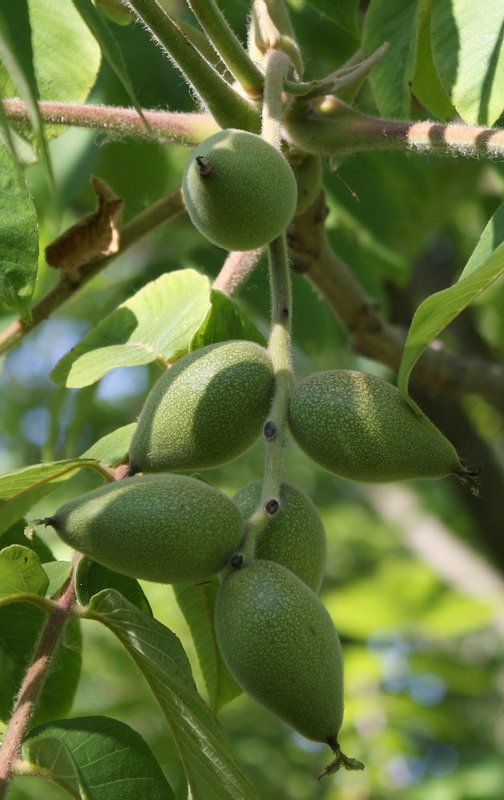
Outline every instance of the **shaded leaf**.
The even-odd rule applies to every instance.
[[[432,10],[432,37],[433,59],[442,83],[455,108],[465,122],[470,124],[493,125],[504,110],[504,9],[501,0],[480,0],[476,3],[465,0],[435,0]]]
[[[431,17],[430,13],[423,17],[419,34],[416,68],[412,83],[412,91],[427,110],[441,120],[450,120],[456,112],[440,80],[434,64],[431,43]]]
[[[55,490],[62,482],[72,476],[77,468],[97,465],[97,461],[93,459],[70,459],[60,461],[44,463],[29,466],[0,476],[0,534],[25,515],[25,513],[43,497]]]
[[[140,106],[137,101],[134,89],[129,76],[126,64],[116,40],[106,21],[90,0],[73,0],[75,6],[78,10],[86,24],[98,42],[104,56],[113,70],[129,96],[132,104],[143,118]],[[111,13],[115,13],[117,19],[125,19],[125,25],[132,21],[129,15],[120,4],[116,4],[118,9],[106,9]]]
[[[224,733],[218,721],[196,691],[187,657],[177,637],[159,622],[143,614],[113,590],[106,590],[93,597],[86,615],[100,621],[112,630],[124,645],[146,678],[166,717],[185,768],[193,800],[258,800],[257,792],[244,772],[235,761]]]
[[[7,306],[16,310],[26,322],[31,322],[31,314],[30,305],[37,275],[38,261],[38,231],[36,211],[26,185],[19,172],[18,166],[5,146],[0,143],[0,298]]]
[[[65,561],[51,561],[43,565],[43,569],[49,580],[49,584],[46,590],[47,597],[52,598],[57,597],[60,593],[72,571],[72,566],[71,562]]]
[[[34,551],[20,545],[14,544],[0,549],[0,598],[26,593],[32,593],[44,596],[49,583],[48,579]]]
[[[343,28],[356,35],[358,34],[357,14],[358,4],[358,0],[308,0],[309,4],[322,14],[338,24]]]
[[[416,411],[417,407],[408,395],[408,381],[413,367],[424,350],[452,320],[504,272],[504,206],[500,206],[488,224],[456,284],[432,295],[422,302],[415,313],[408,334],[399,370],[397,383],[399,391]]]
[[[219,585],[219,579],[215,578],[210,581],[197,584],[190,583],[174,585],[174,590],[177,600],[191,631],[209,698],[211,708],[216,712],[223,706],[243,692],[230,673],[222,658],[217,644],[214,621],[215,601]]]
[[[22,546],[27,547],[34,551],[38,557],[39,561],[43,564],[54,560],[54,557],[50,549],[40,536],[33,532],[28,538],[25,533],[25,529],[27,524],[27,520],[21,519],[5,531],[0,534],[0,547],[3,548],[13,544],[18,544]]]
[[[138,581],[133,578],[117,573],[85,556],[79,560],[76,571],[76,593],[78,602],[83,606],[87,606],[94,595],[107,588],[113,589],[120,593],[123,597],[145,614],[152,616],[152,611],[149,603]]]
[[[114,468],[125,461],[129,452],[132,437],[136,428],[137,423],[132,423],[121,427],[103,437],[82,454],[81,458],[96,459],[107,466]]]
[[[415,70],[417,46],[422,10],[426,0],[371,0],[367,10],[363,30],[362,44],[365,54],[369,56],[386,41],[390,44],[390,48],[384,58],[375,65],[370,75],[370,81],[379,110],[382,115],[395,118],[408,118],[411,112],[410,87]]]
[[[0,704],[0,719],[5,721],[10,717],[13,699],[17,693],[27,667],[32,659],[34,648],[47,617],[43,610],[28,602],[15,602],[0,608]],[[52,660],[52,668],[43,689],[33,722],[37,724],[69,712],[80,676],[81,660],[81,637],[79,620],[73,617],[68,620],[64,633]]]
[[[23,745],[23,756],[35,767],[43,768],[45,775],[74,795],[91,800],[136,800],[175,800],[174,795],[158,763],[149,747],[142,737],[125,723],[103,716],[90,716],[71,719],[60,719],[34,728]]]
[[[208,278],[191,269],[186,269],[166,274],[146,285],[131,298],[124,302],[89,332],[80,343],[62,358],[51,373],[51,378],[61,385],[78,388],[92,384],[112,369],[121,366],[132,366],[150,363],[156,360],[165,363],[172,361],[186,353],[194,335],[206,317],[210,306],[209,298],[210,290]]]
[[[207,316],[191,342],[191,351],[210,344],[236,339],[242,339],[256,342],[265,347],[266,340],[262,333],[255,325],[242,311],[233,299],[221,291],[212,289],[210,293],[211,308]]]

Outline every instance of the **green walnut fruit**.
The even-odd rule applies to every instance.
[[[281,153],[259,136],[242,130],[229,129],[218,132],[206,139],[193,151],[184,171],[182,183],[184,202],[193,224],[209,241],[225,249],[243,251],[259,248],[277,238],[290,223],[296,209],[297,198],[296,181],[290,165]]]
[[[289,407],[289,427],[299,446],[316,462],[331,472],[350,480],[366,482],[384,482],[415,478],[439,478],[453,473],[463,478],[465,473],[453,446],[427,417],[415,415],[394,386],[374,376],[356,371],[336,370],[312,374],[298,385],[291,395]]]
[[[224,660],[238,683],[246,692],[308,739],[329,744],[340,756],[343,767],[361,768],[340,754],[337,739],[343,716],[343,667],[340,641],[330,615],[315,593],[302,581],[282,565],[269,561],[257,560],[226,574],[217,594],[215,617],[217,640]]]
[[[261,532],[256,540],[255,553],[256,558],[273,561],[283,565],[305,582],[314,592],[318,592],[324,573],[327,547],[325,530],[319,514],[311,499],[300,489],[284,481],[280,487],[279,499],[280,503],[279,509]],[[246,520],[255,511],[260,502],[262,485],[260,480],[246,485],[234,495],[233,500]]]
[[[240,541],[243,525],[241,514],[231,499],[217,489],[194,478],[178,475],[154,475],[129,478],[106,485],[64,503],[53,516],[42,521],[53,527],[64,542],[102,565],[127,576],[162,583],[172,583],[204,580],[223,569]]]
[[[270,359],[265,349],[256,343],[239,340],[209,345],[186,355],[174,364],[156,383],[146,399],[130,448],[130,474],[137,472],[158,472],[201,469],[225,463],[241,454],[258,438],[269,410],[274,390],[274,373]]]

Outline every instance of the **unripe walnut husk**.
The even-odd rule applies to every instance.
[[[296,211],[297,197],[296,181],[290,165],[279,151],[259,136],[242,130],[228,129],[214,134],[203,142],[193,151],[184,171],[182,186],[185,205],[195,227],[211,242],[229,251],[245,251],[260,248],[278,237],[287,227]]]

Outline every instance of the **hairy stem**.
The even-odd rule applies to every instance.
[[[259,113],[255,106],[237,93],[205,59],[182,32],[174,21],[155,0],[127,0],[127,4],[145,24],[194,89],[216,121],[222,128],[235,127],[257,132],[259,125]]]
[[[283,448],[289,396],[292,388],[293,376],[290,343],[292,300],[286,237],[284,233],[268,245],[271,300],[271,323],[268,350],[273,366],[275,377],[275,390],[271,408],[264,427],[265,451],[265,462],[260,503],[247,522],[242,552],[245,562],[253,557],[256,537],[272,515],[280,508],[278,499],[283,465]],[[282,51],[269,51],[265,58],[266,71],[264,97],[262,136],[274,146],[280,147],[280,125],[283,108],[282,101],[283,82],[290,64],[289,58]]]
[[[213,283],[213,288],[227,294],[228,296],[233,297],[248,277],[255,267],[263,251],[263,247],[258,249],[249,251],[234,251],[229,254],[224,263],[220,272]]]
[[[136,242],[156,227],[184,211],[184,205],[180,188],[157,202],[134,218],[121,229],[120,244],[119,250],[113,255],[101,258],[80,267],[78,282],[71,282],[63,275],[58,284],[34,305],[32,309],[32,323],[28,324],[21,319],[17,320],[0,334],[0,353],[6,352],[26,335],[47,318],[92,278],[106,267],[114,259],[123,253]]]
[[[53,658],[70,615],[75,599],[75,588],[72,575],[63,593],[54,603],[53,611],[48,617],[44,626],[31,663],[27,670],[19,691],[0,751],[0,800],[4,800],[12,777],[13,763],[18,756],[45,683],[47,679]],[[74,559],[74,567],[80,555]]]
[[[432,121],[418,122],[377,118],[362,113],[333,96],[329,96],[316,103],[310,103],[294,100],[284,117],[284,128],[291,143],[313,153],[342,156],[362,151],[393,149],[411,149],[448,155],[481,156],[490,157],[504,155],[504,129],[453,123],[446,124]]]
[[[214,0],[187,0],[189,5],[212,44],[222,60],[247,94],[254,99],[259,99],[262,95],[262,91],[264,80],[263,75],[244,49],[238,38],[227,22]]]
[[[152,111],[143,111],[144,116],[150,127],[150,132],[135,109],[110,106],[86,105],[47,101],[39,101],[39,107],[42,119],[50,124],[91,128],[123,136],[142,138],[155,138],[160,141],[168,141],[193,147],[220,129],[210,114]],[[3,105],[7,118],[24,123],[29,123],[30,119],[26,103],[18,99],[3,100]]]

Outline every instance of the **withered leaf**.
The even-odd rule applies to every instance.
[[[96,176],[92,176],[91,182],[98,199],[98,209],[86,215],[55,239],[45,250],[46,261],[49,265],[62,271],[70,281],[75,282],[79,281],[79,268],[83,265],[102,257],[112,255],[118,251],[120,246],[120,233],[119,228],[121,224],[124,203],[123,199],[118,197],[106,183]]]

